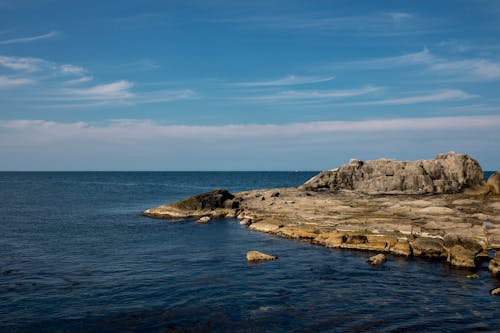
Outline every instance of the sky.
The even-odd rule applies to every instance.
[[[442,152],[454,151],[467,154],[479,161],[484,170],[500,170],[500,2],[495,0],[413,1],[308,1],[304,0],[230,1],[223,0],[119,1],[0,0],[0,170],[319,170],[335,168],[353,158],[368,160],[382,157],[405,160],[429,159]]]

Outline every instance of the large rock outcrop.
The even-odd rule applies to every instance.
[[[215,190],[193,196],[183,200],[149,209],[143,212],[144,215],[156,218],[171,219],[194,217],[220,217],[214,214],[215,210],[219,210],[219,214],[227,213],[223,209],[227,209],[229,213],[239,206],[239,202],[233,200],[235,196],[225,189],[215,189]]]
[[[321,190],[351,190],[362,193],[371,194],[430,194],[459,193],[468,188],[485,188],[483,172],[478,162],[467,155],[450,152],[446,154],[438,154],[434,160],[400,161],[385,159],[381,159],[369,161],[352,160],[347,164],[336,169],[323,171],[303,184],[299,189],[316,191]]]

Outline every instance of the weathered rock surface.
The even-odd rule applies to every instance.
[[[496,251],[495,256],[490,262],[488,267],[491,273],[494,277],[500,277],[500,251]]]
[[[468,188],[484,187],[483,172],[478,162],[468,156],[451,152],[446,154],[438,154],[434,160],[402,161],[383,159],[369,161],[353,160],[337,169],[323,171],[302,185],[299,189],[306,190],[329,190],[333,191],[342,190],[353,190],[357,192],[371,194],[419,194],[458,193]]]
[[[372,265],[377,266],[378,266],[385,262],[387,259],[385,255],[381,253],[382,254],[378,254],[369,258],[366,262]]]
[[[258,251],[249,251],[248,253],[247,251],[246,257],[247,261],[265,261],[278,259],[278,257],[273,255],[266,254]]]
[[[444,260],[455,266],[472,267],[487,255],[486,249],[500,249],[500,197],[495,195],[487,195],[486,191],[436,194],[366,194],[350,190],[322,191],[310,191],[294,188],[275,189],[247,191],[234,194],[215,191],[174,203],[147,210],[144,214],[153,217],[169,219],[189,218],[206,216],[236,218],[243,224],[248,225],[250,230],[269,233],[282,237],[300,240],[332,248],[352,249],[407,256],[419,256]],[[474,160],[459,154],[464,157],[442,157],[443,160],[463,160],[474,169]],[[470,179],[465,170],[463,175],[454,175],[455,179]]]
[[[453,235],[449,234],[444,237],[443,244],[447,251],[447,261],[451,264],[455,266],[466,267],[470,267],[472,268],[476,266],[476,256],[482,252],[483,248],[478,242],[473,239],[466,236],[460,235]]]
[[[487,181],[487,183],[488,189],[490,193],[496,195],[500,195],[500,172],[497,171],[491,175],[490,176]]]

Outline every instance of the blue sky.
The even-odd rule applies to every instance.
[[[494,0],[438,1],[113,1],[0,0],[0,170],[317,170],[335,167],[353,158],[370,159],[381,157],[404,159],[432,158],[437,153],[451,151],[466,153],[477,159],[486,171],[500,168],[500,3]]]

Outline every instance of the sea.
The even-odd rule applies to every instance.
[[[155,220],[140,215],[143,210],[217,188],[226,188],[233,192],[253,189],[298,186],[312,176],[315,172],[0,172],[0,332],[367,332],[500,332],[500,298],[489,294],[490,290],[500,286],[500,280],[490,277],[486,262],[473,271],[452,268],[443,262],[416,258],[408,259],[390,256],[385,264],[377,268],[364,263],[371,253],[359,251],[331,249],[251,231],[233,219],[220,219],[201,225],[190,220],[178,221]],[[256,250],[280,256],[278,260],[253,264],[246,262],[245,255],[248,250]],[[473,272],[480,277],[472,280],[466,276]]]

